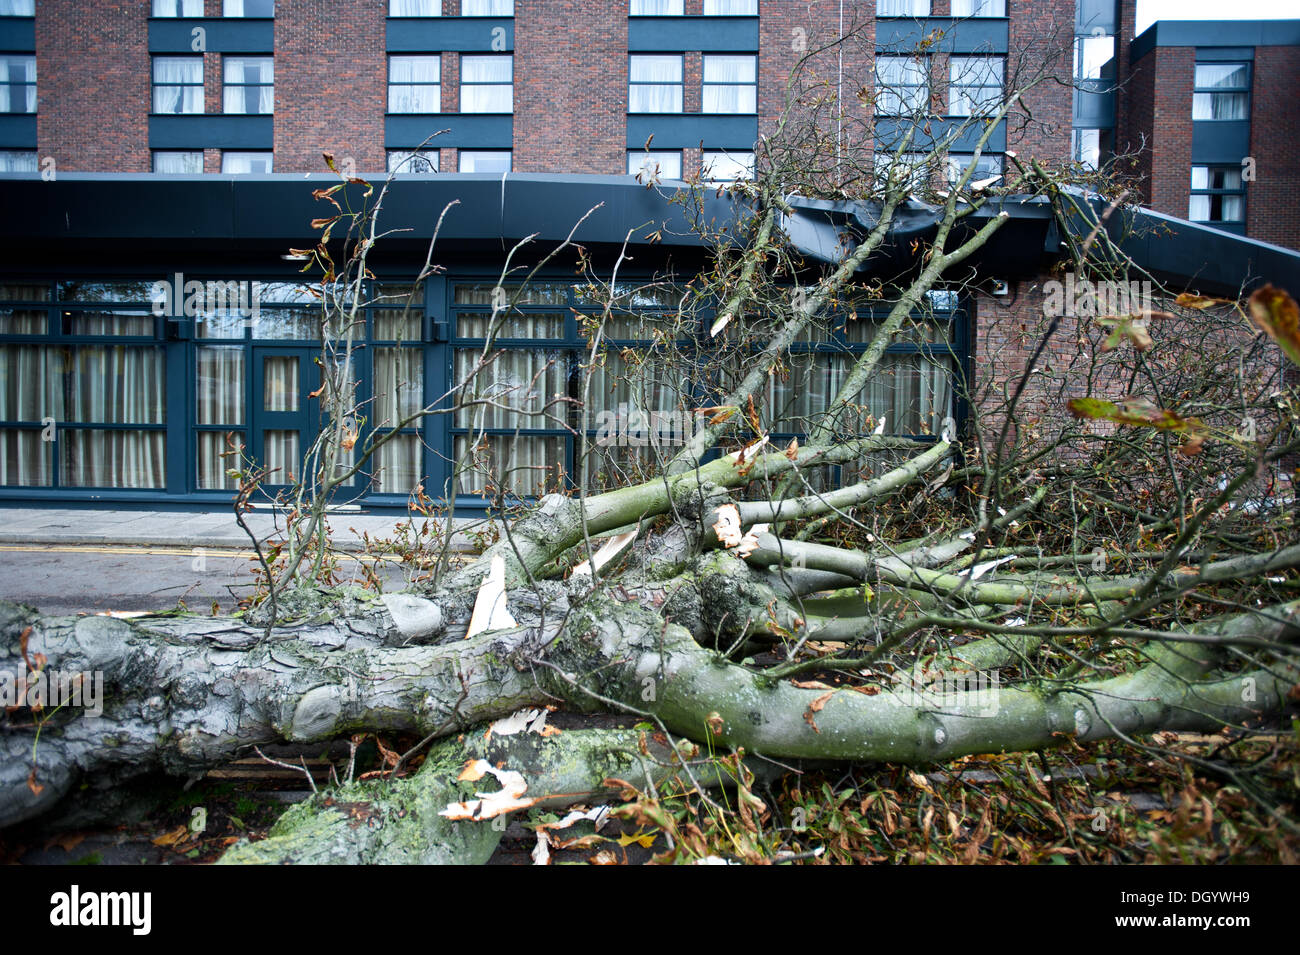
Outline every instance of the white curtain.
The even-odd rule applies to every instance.
[[[377,348],[374,354],[374,398],[373,423],[376,427],[389,428],[397,426],[400,421],[415,413],[423,406],[423,351],[415,348]]]
[[[756,112],[755,59],[751,56],[723,56],[705,55],[703,63],[703,95],[702,112],[707,113],[722,113],[727,114]]]
[[[197,400],[196,405],[196,423],[202,425],[243,425],[245,421],[245,348],[241,345],[206,345],[196,347]]]
[[[684,14],[684,7],[683,0],[631,0],[630,16],[679,16]]]
[[[223,17],[274,17],[274,0],[223,0]]]
[[[634,56],[630,58],[629,89],[629,113],[666,113],[681,112],[683,107],[682,72],[682,60],[680,56]]]
[[[473,438],[464,435],[455,437],[454,456],[462,470],[457,477],[457,492],[464,494],[486,494],[491,487],[504,487],[513,494],[536,497],[558,487],[565,472],[565,439],[556,436],[500,435],[486,436],[480,443],[487,449],[466,462],[465,455]]]
[[[704,0],[703,15],[732,16],[758,16],[757,0]]]
[[[460,150],[459,155],[459,171],[463,173],[487,173],[492,174],[511,172],[512,153],[508,151],[495,150],[491,151],[474,151]]]
[[[389,72],[388,111],[392,113],[436,113],[440,111],[440,57],[435,56],[394,56],[389,58]]]
[[[299,410],[300,391],[299,382],[299,359],[295,356],[263,356],[263,410],[270,412],[295,412]]]
[[[223,111],[228,114],[267,114],[273,112],[274,71],[272,58],[234,58],[226,57],[224,63]]]
[[[3,72],[0,78],[8,82],[0,82],[0,112],[32,113],[36,112],[36,60],[34,56],[0,56],[0,68]]]
[[[0,16],[34,16],[34,0],[0,0]]]
[[[203,172],[203,153],[199,151],[158,151],[153,154],[153,169],[154,173],[171,174],[197,174]]]
[[[1005,0],[952,0],[952,15],[959,18],[964,17],[1002,17],[1006,15]]]
[[[387,172],[416,174],[438,173],[439,165],[439,154],[437,150],[412,151],[389,150],[387,154]]]
[[[879,56],[876,61],[877,111],[883,115],[910,113],[926,109],[928,105],[928,75],[925,61],[904,57]]]
[[[421,17],[442,16],[442,0],[390,0],[389,7],[389,17]]]
[[[0,173],[23,172],[38,172],[38,162],[36,152],[27,150],[0,150]]]
[[[930,15],[930,0],[878,0],[877,15],[882,17],[925,16]]]
[[[1000,58],[980,57],[951,57],[950,62],[950,93],[949,114],[956,116],[969,116],[995,112],[1001,100],[1003,89],[1003,62]]]
[[[297,430],[268,430],[263,431],[263,459],[260,464],[271,471],[264,482],[269,485],[282,485],[289,484],[301,477],[300,435]]]
[[[838,431],[848,434],[870,431],[875,426],[865,417],[869,414],[877,423],[882,417],[886,420],[886,433],[898,434],[938,433],[944,418],[950,414],[951,396],[950,370],[946,362],[917,355],[887,355],[856,400],[857,407],[847,406],[836,413]],[[770,380],[768,393],[768,409],[775,431],[805,432],[831,406],[855,360],[855,356],[822,353],[792,356],[792,371],[787,381]]]
[[[375,475],[375,490],[380,493],[393,493],[409,495],[417,484],[423,481],[421,446],[418,436],[413,434],[401,434],[392,438],[377,450],[372,459],[372,465]]]
[[[222,152],[222,172],[236,174],[255,174],[270,173],[272,169],[272,152]]]
[[[628,157],[628,175],[641,175],[645,178],[655,174],[661,179],[682,179],[682,160],[681,153],[677,151],[669,152],[629,152]]]
[[[509,17],[514,15],[513,0],[462,0],[461,9],[461,16],[488,16]]]
[[[753,179],[754,157],[752,152],[704,152],[702,156],[702,172],[706,180],[731,182],[740,179]]]
[[[460,112],[465,113],[508,113],[513,111],[512,56],[474,56],[462,55],[461,63]]]
[[[199,18],[204,17],[203,0],[153,0],[152,13],[153,17],[182,17]]]
[[[153,113],[203,113],[203,60],[199,58],[156,58],[153,62]]]

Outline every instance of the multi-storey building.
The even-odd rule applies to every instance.
[[[669,268],[688,276],[707,253],[680,208],[666,199],[678,178],[743,179],[779,125],[790,69],[827,43],[817,70],[837,101],[871,107],[836,119],[834,140],[884,154],[910,129],[908,112],[924,111],[930,141],[1003,95],[1033,67],[1061,60],[1058,79],[1025,90],[1024,108],[992,129],[979,175],[1003,173],[1007,153],[1047,162],[1100,161],[1150,113],[1159,130],[1169,107],[1142,100],[1142,81],[1181,33],[1159,26],[1128,43],[1132,0],[456,0],[0,0],[0,418],[0,499],[191,507],[226,506],[232,485],[224,452],[236,445],[290,476],[319,425],[312,297],[286,250],[311,246],[326,153],[349,175],[398,174],[385,209],[391,234],[374,260],[376,294],[410,285],[441,216],[436,259],[446,267],[423,287],[414,315],[379,303],[368,308],[356,379],[373,427],[393,426],[405,412],[438,402],[480,353],[505,251],[526,235],[557,243],[592,209],[575,234],[600,269],[630,240],[636,253],[620,275],[632,282]],[[962,408],[946,369],[995,378],[1017,373],[1032,345],[1021,326],[1042,312],[1038,283],[1055,233],[1045,209],[1026,206],[977,259],[963,290],[931,296],[941,335],[889,346],[890,377],[871,397],[900,432],[923,433]],[[369,507],[402,506],[415,485],[480,501],[484,478],[453,474],[450,463],[481,437],[514,469],[513,487],[526,494],[575,478],[581,440],[594,423],[573,410],[553,414],[436,415],[409,424],[358,479],[354,501]],[[594,309],[566,256],[535,278],[504,338],[498,375],[573,399],[584,312]],[[1260,275],[1300,277],[1300,256],[1183,222],[1178,239],[1135,247],[1155,274],[1224,293]],[[1188,122],[1187,145],[1174,157],[1156,137],[1148,168],[1155,208],[1220,224],[1234,207],[1221,171],[1226,153],[1198,148],[1199,120]],[[1248,140],[1259,169],[1245,196],[1247,234],[1295,221],[1295,199],[1281,196],[1261,116],[1280,94],[1256,78]],[[773,408],[826,394],[846,356],[867,344],[840,333],[804,349],[805,377],[771,394]],[[198,317],[179,307],[189,282],[213,283],[223,300]],[[1267,60],[1275,47],[1234,38],[1226,59],[1193,44],[1192,62],[1240,63],[1240,46]],[[1218,108],[1223,67],[1187,91],[1188,109]],[[972,161],[975,131],[953,142],[936,177]],[[1167,201],[1161,178],[1176,160],[1193,186]],[[658,391],[659,411],[689,400],[689,382]],[[715,222],[737,215],[734,201],[707,197]],[[670,301],[649,296],[636,309],[651,318]],[[633,400],[611,371],[610,404]]]

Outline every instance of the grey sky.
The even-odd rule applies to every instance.
[[[1203,20],[1270,19],[1300,18],[1300,11],[1295,0],[1239,0],[1229,6],[1221,0],[1138,0],[1136,16],[1136,31],[1140,34],[1155,20]]]

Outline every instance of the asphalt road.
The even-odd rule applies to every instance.
[[[234,610],[240,598],[253,591],[253,551],[206,549],[157,548],[99,545],[0,545],[0,597],[31,605],[48,614],[69,614],[110,610],[127,611],[176,609],[179,601],[194,612],[211,612],[214,600],[223,614]],[[401,589],[401,574],[381,566],[381,574],[389,589]],[[356,558],[344,556],[343,569],[360,579],[360,568]]]

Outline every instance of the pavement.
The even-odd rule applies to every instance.
[[[114,545],[121,546],[231,549],[251,547],[248,535],[239,527],[230,509],[212,512],[0,507],[0,544]],[[372,539],[393,537],[396,524],[409,518],[401,514],[378,515],[343,511],[328,515],[332,538],[337,551],[358,552],[364,549],[362,534],[368,534]],[[283,526],[282,516],[270,510],[249,512],[244,518],[260,541],[275,536]],[[482,520],[457,519],[457,533],[453,538],[453,549],[468,550],[473,546],[464,531],[471,527],[484,528]]]
[[[236,523],[232,512],[126,511],[63,508],[0,507],[0,598],[32,605],[49,615],[110,611],[165,611],[181,605],[206,612],[231,611],[255,590],[256,559],[248,536]],[[341,581],[360,583],[372,572],[382,580],[385,591],[407,589],[418,568],[378,553],[364,554],[363,532],[374,539],[392,538],[401,514],[380,515],[337,511],[329,517],[332,539],[340,558],[338,569]],[[278,534],[277,513],[256,510],[245,517],[261,541]],[[487,529],[483,520],[458,519],[452,549],[465,552],[475,547],[468,532]]]

